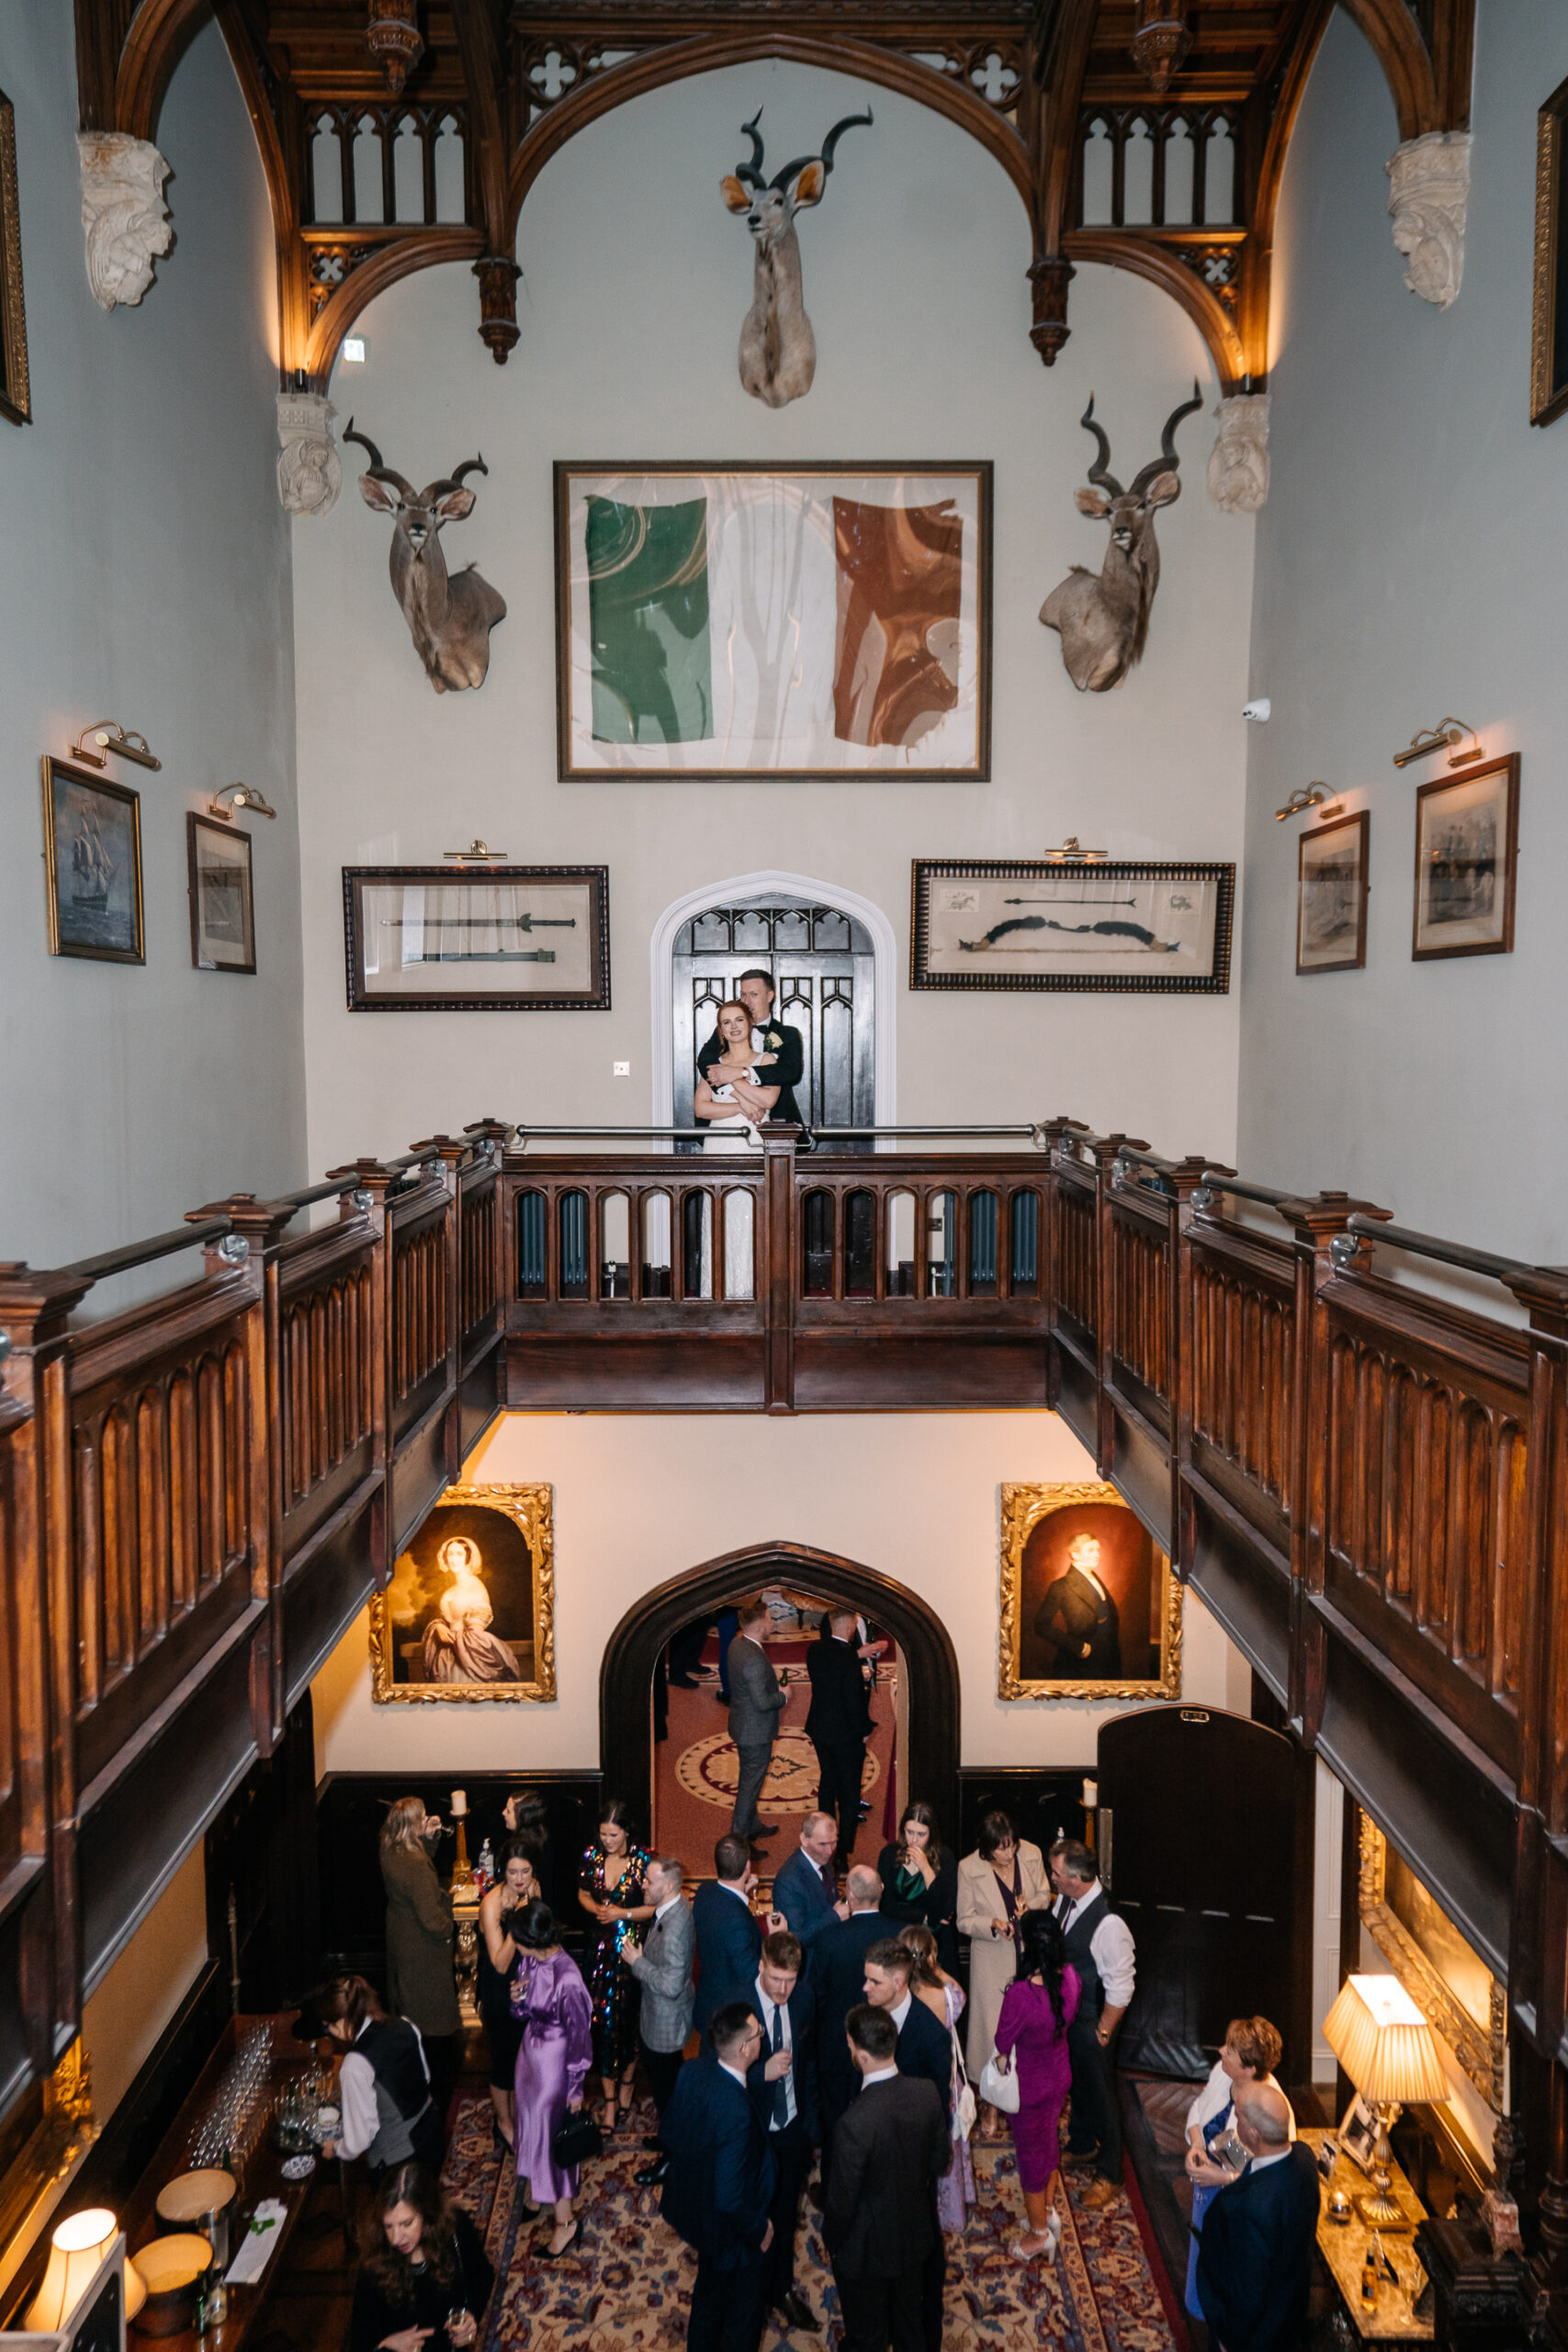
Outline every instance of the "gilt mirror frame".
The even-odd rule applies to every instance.
[[[1363,1810],[1359,1824],[1359,1912],[1361,1923],[1395,1977],[1450,2050],[1461,2070],[1495,2114],[1506,2113],[1506,1995],[1505,1985],[1488,1970],[1488,2020],[1484,2027],[1463,2006],[1386,1899],[1387,1839]]]

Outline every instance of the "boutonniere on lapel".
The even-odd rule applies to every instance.
[[[777,1033],[770,1031],[766,1035],[766,1050],[778,1050],[782,1044],[782,1038]]]

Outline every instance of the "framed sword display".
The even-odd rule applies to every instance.
[[[351,1012],[603,1010],[610,1008],[608,869],[604,866],[491,865],[456,872],[449,865],[344,868],[347,1000]]]

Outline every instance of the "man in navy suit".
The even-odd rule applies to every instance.
[[[784,2329],[818,2333],[820,2324],[795,2287],[795,2234],[801,2194],[819,2137],[817,2037],[814,1996],[804,1976],[801,1946],[788,1931],[777,1931],[764,1939],[751,2004],[761,2024],[764,2047],[750,2069],[749,2083],[773,2157],[775,2183],[771,2210],[773,2241],[768,2255],[767,2306],[779,2316]]]
[[[766,2306],[767,2256],[773,2238],[773,2161],[761,2119],[748,2087],[748,2071],[761,2052],[761,2029],[747,2003],[731,2002],[717,2009],[709,2027],[716,2062],[683,2067],[660,2129],[670,2160],[661,2199],[662,2215],[698,2256],[686,2340],[690,2352],[758,2352]]]
[[[818,1811],[807,1816],[800,1829],[798,1849],[782,1864],[773,1882],[773,1905],[809,1959],[819,1938],[836,1922],[848,1916],[848,1903],[837,1899],[833,1858],[838,1831],[832,1815]]]
[[[1308,2147],[1290,2140],[1290,2110],[1282,2094],[1269,2083],[1238,2082],[1235,2086],[1235,2135],[1250,2152],[1251,2161],[1238,2180],[1216,2196],[1205,2214],[1199,2239],[1197,2290],[1213,2340],[1224,2352],[1292,2352],[1305,2326],[1320,2201],[1317,2168]]]
[[[856,1864],[847,1875],[848,1917],[829,1926],[813,1948],[809,1976],[817,2001],[822,2174],[825,2186],[831,2165],[833,2143],[838,2125],[859,2087],[860,2076],[851,2057],[845,2032],[849,2010],[864,2003],[864,1958],[872,1946],[886,1939],[887,1924],[878,1911],[883,1891],[880,1875],[869,1865]]]
[[[705,2030],[715,2012],[728,2002],[748,1998],[755,1978],[763,1929],[750,1909],[750,1895],[756,1883],[748,1838],[731,1833],[720,1838],[714,1848],[716,1882],[698,1886],[693,1904],[698,1972],[694,2020],[698,2031]]]
[[[923,2003],[916,1998],[912,1988],[913,1957],[897,1939],[888,1939],[872,1945],[865,1955],[863,1984],[865,2003],[890,2015],[897,2033],[895,2061],[898,2074],[932,2082],[939,2094],[942,2116],[950,2117],[953,2057],[951,2037]],[[922,2275],[922,2316],[926,2352],[941,2352],[945,2271],[945,2247],[940,2232]]]

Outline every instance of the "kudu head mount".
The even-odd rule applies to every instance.
[[[755,248],[753,302],[740,331],[739,371],[744,390],[771,406],[780,407],[808,391],[815,374],[815,337],[803,303],[799,251],[795,224],[796,212],[820,203],[840,138],[851,127],[873,122],[871,110],[840,119],[830,130],[818,155],[795,158],[769,180],[763,178],[763,141],[758,127],[762,108],[741,130],[752,147],[750,158],[720,180],[721,196],[729,211],[745,217]]]
[[[479,686],[488,672],[490,630],[505,616],[505,602],[472,566],[450,577],[439,539],[444,524],[466,518],[475,504],[475,492],[464,485],[467,474],[489,474],[482,456],[477,455],[418,492],[401,474],[386,466],[375,443],[355,430],[352,417],[343,439],[366,447],[372,463],[359,480],[360,493],[369,508],[396,517],[389,558],[390,582],[432,684],[437,692]]]

